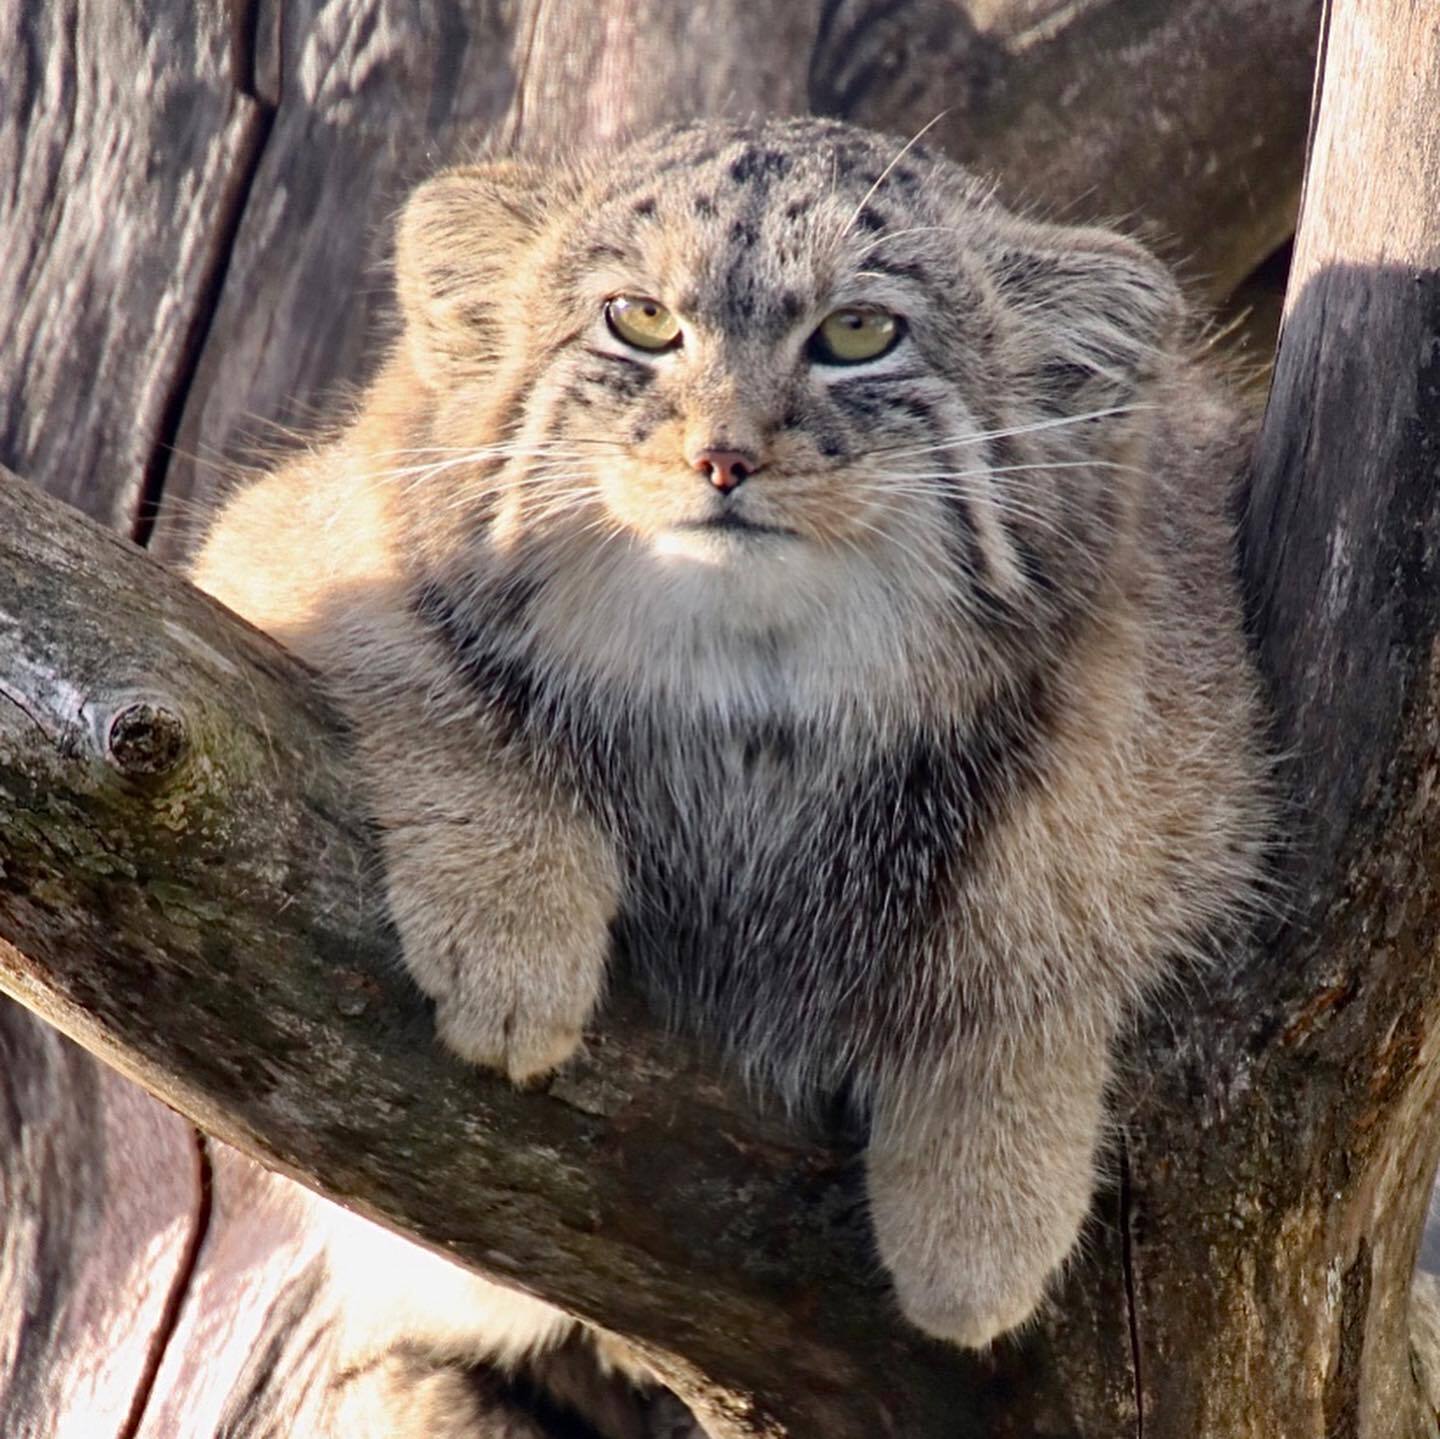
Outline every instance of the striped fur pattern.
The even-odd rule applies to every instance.
[[[230,501],[196,563],[196,581],[313,660],[355,718],[359,759],[385,839],[390,898],[414,977],[436,1000],[440,1038],[463,1055],[523,1080],[563,1062],[579,1043],[614,965],[625,966],[673,1022],[706,1037],[792,1106],[844,1088],[869,1115],[868,1171],[876,1237],[906,1315],[932,1334],[977,1347],[1026,1320],[1072,1248],[1097,1178],[1117,1031],[1158,981],[1236,931],[1254,894],[1267,820],[1256,691],[1241,632],[1228,509],[1248,435],[1224,390],[1192,355],[1178,288],[1141,246],[1108,231],[1051,226],[1008,214],[976,180],[934,153],[833,121],[787,120],[670,128],[596,162],[461,166],[421,186],[403,215],[396,252],[404,332],[348,430]],[[902,339],[879,359],[844,366],[817,359],[811,336],[829,313],[856,306],[901,317]],[[659,354],[635,349],[606,326],[606,301],[623,293],[657,298],[679,319],[681,343]],[[726,494],[694,467],[706,448],[749,455],[754,473]]]

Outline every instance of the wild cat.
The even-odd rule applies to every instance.
[[[395,259],[404,330],[344,432],[229,500],[194,563],[195,582],[310,659],[355,720],[355,754],[383,840],[390,903],[412,975],[435,1002],[439,1038],[463,1057],[525,1081],[571,1056],[619,963],[674,1023],[707,1037],[793,1105],[844,1089],[868,1120],[867,1178],[876,1240],[905,1314],[929,1334],[977,1348],[1027,1320],[1074,1245],[1096,1182],[1116,1035],[1157,980],[1243,922],[1261,861],[1267,810],[1256,685],[1242,635],[1228,506],[1249,436],[1221,385],[1196,359],[1177,285],[1139,244],[1103,230],[1046,225],[1008,213],[983,184],[934,152],[836,122],[798,119],[672,127],[594,161],[462,165],[420,186],[402,216]]]

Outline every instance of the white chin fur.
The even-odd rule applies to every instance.
[[[772,546],[783,542],[774,537],[736,531],[690,528],[675,528],[660,531],[652,540],[652,552],[657,559],[670,564],[692,563],[712,567],[751,563],[757,556],[759,545]]]
[[[628,691],[717,712],[832,712],[868,695],[891,693],[906,682],[904,619],[877,573],[815,545],[787,538],[676,529],[665,532],[619,561],[615,550],[570,579],[543,592],[530,616],[538,653]]]

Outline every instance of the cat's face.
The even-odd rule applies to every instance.
[[[581,332],[546,373],[546,436],[571,438],[594,452],[589,468],[611,518],[661,556],[714,568],[803,565],[807,553],[864,553],[881,534],[910,547],[939,532],[940,494],[924,495],[912,478],[908,505],[896,506],[891,478],[937,470],[931,447],[952,434],[972,434],[991,426],[970,399],[984,390],[981,336],[994,304],[985,280],[957,249],[923,275],[888,260],[879,234],[892,219],[905,228],[928,216],[914,199],[889,213],[867,191],[890,157],[869,141],[837,151],[755,138],[713,139],[703,133],[659,149],[650,183],[600,193],[577,219],[573,251],[560,259],[556,284]],[[901,161],[891,176],[913,193],[921,177]]]
[[[494,508],[487,539],[500,552],[556,558],[598,590],[611,579],[632,598],[768,634],[854,601],[895,610],[904,622],[1009,620],[1054,599],[1057,572],[1092,581],[1119,520],[1115,464],[1127,421],[1076,417],[1129,406],[1176,303],[1168,279],[1135,245],[1098,232],[1053,229],[1014,220],[961,170],[915,146],[828,121],[781,121],[752,126],[710,125],[662,132],[585,171],[498,167],[451,172],[419,192],[402,231],[400,270],[417,368],[435,386],[436,430],[449,447],[505,442],[483,479]]]

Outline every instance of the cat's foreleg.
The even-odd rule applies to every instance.
[[[1109,1070],[1109,1028],[1057,1012],[1020,1030],[956,1042],[954,1050],[935,1065],[903,1069],[881,1082],[875,1100],[867,1162],[869,1192],[879,1251],[892,1276],[902,1311],[919,1328],[948,1341],[975,1349],[1023,1323],[1039,1306],[1051,1278],[1071,1251],[1092,1198],[1104,1119],[1104,1096]]]
[[[611,921],[618,906],[618,866],[606,836],[578,807],[514,770],[504,753],[487,752],[480,735],[461,733],[439,760],[430,747],[424,773],[383,746],[367,758],[375,811],[381,831],[390,911],[400,933],[406,965],[422,989],[435,999],[438,1034],[447,1047],[469,1061],[502,1071],[518,1083],[561,1064],[580,1045],[583,1029],[603,990]]]

